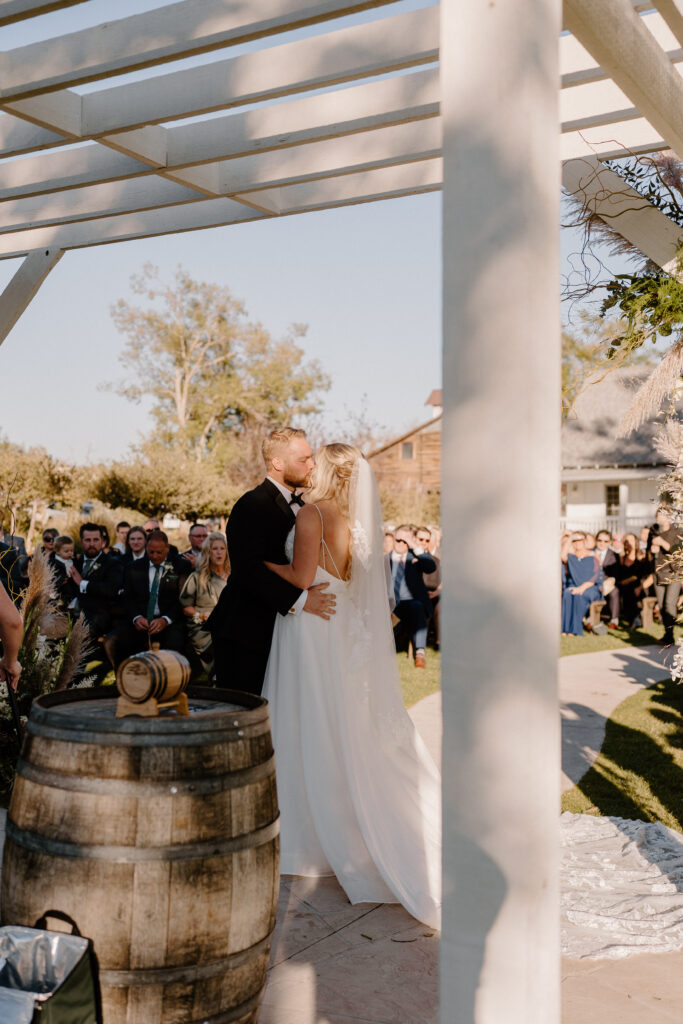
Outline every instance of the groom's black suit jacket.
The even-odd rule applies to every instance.
[[[262,688],[277,613],[287,614],[302,592],[266,568],[265,561],[286,565],[285,540],[295,521],[295,515],[282,494],[272,482],[267,480],[242,496],[232,509],[226,532],[231,569],[230,576],[215,608],[207,623],[214,645],[217,685],[259,694]]]

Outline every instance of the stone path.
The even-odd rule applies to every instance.
[[[350,905],[336,880],[286,877],[282,880],[269,977],[258,1024],[438,1024],[438,936],[395,905]],[[669,1024],[683,1020],[683,953],[660,955],[637,954],[620,961],[562,959],[562,1024]],[[568,789],[582,776],[600,748],[606,720],[616,705],[639,688],[664,678],[670,654],[656,647],[610,651],[564,658],[560,662],[560,695],[562,719],[562,789]],[[437,762],[441,758],[440,693],[421,701],[410,713]],[[0,812],[0,843],[4,837],[4,812]]]

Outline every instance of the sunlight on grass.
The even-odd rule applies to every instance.
[[[601,751],[593,765],[574,788],[563,795],[562,810],[567,811],[648,821],[658,821],[683,833],[683,688],[669,679],[634,693],[616,708],[607,723],[605,737]]]
[[[441,687],[441,670],[440,653],[428,648],[426,652],[426,669],[415,669],[413,662],[407,656],[405,652],[397,654],[398,665],[404,702],[408,708],[427,696],[439,691]]]
[[[656,622],[651,631],[640,629],[630,631],[624,628],[609,630],[606,634],[601,636],[586,632],[582,637],[572,636],[561,637],[560,652],[561,656],[577,654],[582,654],[625,647],[638,647],[654,643],[663,636],[664,628]],[[682,631],[676,630],[678,636]]]

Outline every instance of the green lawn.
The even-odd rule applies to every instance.
[[[415,669],[412,659],[408,658],[404,651],[397,654],[398,663],[404,702],[408,708],[423,698],[440,690],[441,686],[441,672],[440,653],[427,647],[426,654],[426,669]]]
[[[562,810],[566,811],[649,821],[658,821],[683,833],[683,687],[668,679],[641,690],[628,698],[615,709],[607,723],[605,737],[601,751],[593,765],[574,788],[563,795]]]
[[[654,643],[663,636],[664,628],[656,622],[651,631],[640,629],[630,631],[622,627],[612,630],[601,636],[586,632],[582,637],[574,636],[561,636],[560,652],[561,656],[628,647],[642,646]],[[677,638],[682,634],[683,630],[677,629]]]

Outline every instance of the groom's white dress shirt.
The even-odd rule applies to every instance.
[[[298,515],[299,510],[302,506],[297,503],[290,504],[293,492],[278,481],[267,475],[266,479],[275,485],[290,506],[295,517]],[[307,598],[307,590],[303,590],[300,596],[289,611],[290,614],[298,614],[302,611]]]

